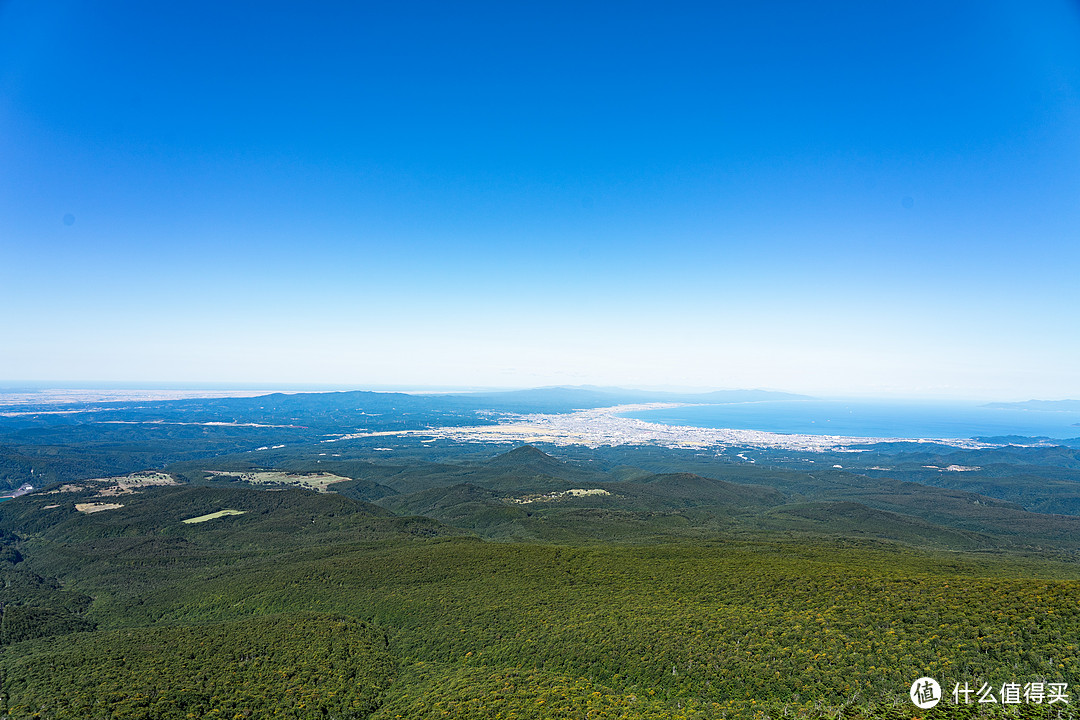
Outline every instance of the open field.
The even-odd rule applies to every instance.
[[[301,487],[312,489],[325,493],[332,484],[343,482],[347,482],[349,478],[327,473],[295,473],[276,471],[259,471],[239,472],[211,470],[207,473],[217,480],[234,481],[254,485],[271,485]]]
[[[247,511],[242,511],[230,509],[225,509],[219,511],[188,519],[182,520],[186,524],[193,524],[200,523],[227,516],[242,515]]]
[[[116,477],[102,478],[92,478],[73,483],[67,483],[53,489],[44,491],[48,494],[74,493],[86,491],[93,491],[97,493],[96,497],[107,497],[132,493],[143,488],[176,485],[177,481],[170,475],[164,472],[144,471]]]
[[[74,506],[77,511],[88,514],[110,510],[115,510],[124,507],[124,505],[119,503],[76,503]]]

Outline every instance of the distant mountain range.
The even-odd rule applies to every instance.
[[[811,396],[775,391],[755,389],[720,390],[701,393],[639,390],[616,387],[585,386],[554,386],[523,390],[488,393],[476,393],[471,396],[503,401],[516,401],[529,404],[544,403],[562,404],[579,402],[582,406],[612,404],[650,402],[727,403],[812,400]]]

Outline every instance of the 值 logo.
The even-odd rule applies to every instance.
[[[912,701],[915,705],[921,709],[929,709],[934,707],[939,703],[942,698],[940,685],[935,679],[928,677],[921,677],[914,682],[911,686],[909,694]]]

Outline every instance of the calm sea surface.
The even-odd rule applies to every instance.
[[[1061,439],[1080,437],[1080,412],[990,408],[978,405],[821,401],[784,401],[692,406],[627,413],[627,417],[665,424],[712,428],[744,429],[793,434],[839,435],[858,437],[917,438],[964,438],[1015,435]]]

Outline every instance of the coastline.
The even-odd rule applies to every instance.
[[[502,421],[495,425],[433,428],[429,429],[346,434],[322,442],[336,442],[378,436],[413,436],[462,442],[489,443],[546,443],[556,445],[583,445],[590,448],[626,445],[653,445],[676,449],[694,449],[736,447],[751,447],[809,452],[864,452],[867,448],[853,448],[884,443],[929,443],[964,449],[984,449],[1004,446],[970,439],[891,437],[860,437],[836,435],[790,434],[750,430],[708,428],[661,424],[622,416],[628,412],[690,406],[692,403],[644,403],[580,410],[565,414],[502,414]]]

